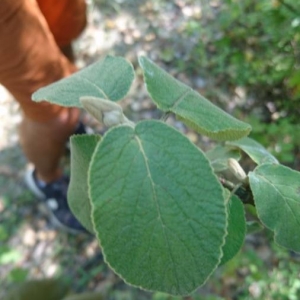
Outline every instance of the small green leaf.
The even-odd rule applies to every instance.
[[[269,163],[278,163],[277,159],[260,144],[254,140],[248,137],[245,137],[239,140],[225,143],[229,146],[232,146],[240,149],[249,155],[254,162],[258,164]]]
[[[134,71],[132,66],[126,59],[119,57],[108,56],[103,59],[81,70],[66,78],[60,80],[36,91],[32,96],[32,100],[39,102],[44,100],[63,106],[83,107],[78,99],[83,96],[91,96],[116,101],[122,99],[127,93],[131,85],[134,78]]]
[[[21,260],[22,256],[20,252],[19,251],[15,249],[11,249],[11,248],[5,245],[4,245],[0,247],[0,264],[7,264],[16,263]]]
[[[64,300],[101,300],[103,299],[103,295],[100,293],[81,293],[83,294],[71,295],[63,299]]]
[[[3,300],[21,300],[19,299],[26,300],[60,300],[68,293],[68,288],[65,283],[61,280],[55,279],[48,279],[44,280],[34,280],[22,283],[23,284],[14,285],[7,293]]]
[[[93,223],[106,260],[109,264],[126,282],[145,289],[166,292],[172,294],[188,294],[205,282],[219,263],[227,225],[226,210],[222,188],[205,155],[182,134],[162,122],[154,121],[144,121],[137,124],[135,128],[124,126],[115,127],[108,131],[96,148],[90,166],[89,181]]]
[[[88,188],[87,177],[89,165],[91,158],[97,144],[101,138],[99,135],[92,135],[82,134],[80,135],[75,135],[70,138],[71,158],[71,173],[70,182],[68,190],[68,201],[70,208],[75,216],[80,221],[83,226],[91,232],[93,232],[93,225],[91,221],[91,207],[89,198],[88,193]]]
[[[0,242],[3,242],[9,238],[9,234],[8,230],[4,225],[0,225]]]
[[[233,140],[238,139],[249,134],[251,126],[234,118],[216,106],[192,89],[184,84],[178,81],[145,57],[140,57],[139,60],[140,65],[143,70],[147,89],[151,97],[160,109],[166,112],[170,111],[174,113],[185,123],[202,134],[218,140]]]
[[[277,243],[296,252],[300,252],[300,173],[282,165],[272,164],[264,164],[257,167],[254,171],[249,173],[250,185],[253,193],[258,215],[259,218],[266,227],[274,231],[274,238]]]
[[[11,270],[8,275],[8,279],[10,282],[17,283],[24,282],[28,276],[29,272],[29,270],[24,268],[16,267]]]
[[[256,221],[252,220],[254,221],[248,221],[246,222],[247,228],[247,234],[252,234],[263,230],[264,228],[260,222]]]
[[[220,172],[225,170],[228,169],[228,160],[229,158],[233,158],[237,160],[240,160],[240,154],[239,150],[235,150],[219,145],[214,148],[210,150],[205,153],[207,157],[210,161],[213,168],[215,172]]]
[[[226,237],[225,244],[223,247],[223,256],[220,265],[224,264],[234,257],[236,255],[243,245],[246,232],[246,224],[244,208],[242,203],[240,199],[236,196],[232,195],[227,204],[228,214],[228,223],[227,232],[228,232]],[[230,193],[227,191],[226,193],[228,198],[230,197]]]

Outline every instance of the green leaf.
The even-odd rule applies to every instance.
[[[170,111],[174,113],[185,123],[202,134],[218,140],[233,140],[238,139],[249,134],[251,126],[234,118],[216,106],[192,89],[184,84],[178,81],[145,57],[140,57],[139,60],[140,65],[143,70],[147,89],[151,97],[160,109],[166,112]]]
[[[22,258],[22,254],[16,249],[12,249],[6,245],[1,245],[0,248],[0,265],[3,264],[8,264],[15,263],[19,262]]]
[[[247,234],[252,234],[263,230],[264,228],[260,222],[256,221],[252,220],[254,221],[248,221],[246,222],[247,228]]]
[[[153,294],[151,300],[181,300],[184,299],[180,296],[170,296],[169,294],[160,292],[156,292],[154,293]],[[194,299],[193,297],[192,299]]]
[[[214,148],[210,150],[205,153],[207,157],[210,161],[213,168],[215,172],[220,172],[225,170],[228,169],[228,160],[229,158],[233,158],[237,160],[237,161],[240,160],[240,152],[237,150],[235,150],[219,145]]]
[[[0,242],[3,242],[9,238],[9,233],[7,228],[5,227],[7,226],[1,225],[0,226]]]
[[[239,140],[225,143],[229,146],[232,146],[240,149],[249,155],[252,160],[256,163],[258,164],[269,163],[278,163],[277,159],[260,144],[254,140],[248,137],[245,137]]]
[[[225,244],[223,247],[223,256],[220,265],[224,264],[234,257],[236,255],[243,245],[246,232],[246,225],[245,214],[243,205],[241,201],[237,196],[233,195],[230,197],[230,194],[227,190],[227,197],[230,198],[227,205],[228,215],[228,223],[227,232],[228,232],[226,237]]]
[[[38,90],[32,96],[32,100],[39,102],[44,100],[63,106],[83,107],[82,106],[78,99],[83,96],[91,96],[116,101],[122,99],[127,93],[131,85],[134,78],[134,71],[132,65],[123,58],[119,57],[108,56],[103,59],[77,72],[70,76]]]
[[[7,277],[10,282],[14,282],[15,283],[19,282],[24,282],[28,276],[29,272],[29,270],[23,268],[18,267],[14,268],[9,272],[8,277]]]
[[[250,185],[253,193],[258,215],[259,218],[266,227],[274,231],[274,238],[277,243],[296,252],[300,252],[300,173],[282,165],[272,164],[265,164],[258,167],[252,172],[249,173]]]
[[[6,295],[3,300],[21,300],[19,299],[30,300],[61,300],[67,294],[68,290],[67,286],[62,280],[52,279],[47,279],[45,280],[34,280],[23,283],[19,285],[14,285],[12,289]]]
[[[166,292],[172,294],[188,294],[206,281],[219,262],[227,224],[226,211],[222,188],[205,155],[182,134],[162,122],[154,121],[144,121],[137,124],[135,128],[124,126],[115,127],[106,133],[102,141],[97,145],[91,162],[89,176],[90,195],[92,204],[92,217],[95,230],[107,262],[126,282],[145,289]]]
[[[71,174],[67,197],[70,208],[73,213],[83,226],[91,232],[93,232],[93,225],[91,221],[91,206],[88,194],[88,188],[87,177],[89,165],[91,158],[97,144],[101,138],[99,135],[92,135],[82,134],[80,135],[74,135],[70,138],[71,160]]]
[[[75,295],[71,295],[63,299],[64,300],[101,300],[103,299],[103,295],[100,293],[83,293],[81,294]]]

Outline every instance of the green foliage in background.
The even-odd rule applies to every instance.
[[[295,154],[300,148],[300,124],[294,124],[289,117],[283,118],[271,123],[262,123],[257,117],[253,116],[248,118],[248,120],[251,124],[253,129],[251,135],[255,140],[264,145],[268,145],[268,148],[280,161],[291,164],[295,161]]]
[[[214,16],[207,21],[188,19],[183,33],[197,40],[183,67],[185,71],[189,71],[198,75],[201,74],[205,77],[210,76],[215,81],[215,85],[220,85],[226,87],[244,86],[252,97],[256,106],[260,106],[264,103],[271,102],[275,105],[277,111],[283,116],[289,115],[293,123],[297,122],[300,111],[300,2],[292,0],[248,0],[242,1],[226,0],[217,8],[205,13],[209,13]]]
[[[164,292],[174,295],[188,295],[198,287],[204,284],[217,267],[229,261],[238,253],[243,244],[246,232],[244,204],[251,204],[256,221],[273,232],[275,241],[283,247],[300,252],[299,226],[300,222],[300,173],[284,166],[260,144],[247,137],[251,129],[250,125],[235,118],[224,112],[190,88],[178,81],[145,57],[140,57],[139,62],[143,72],[147,90],[153,101],[166,114],[162,120],[141,121],[136,124],[126,118],[120,106],[113,101],[124,97],[131,85],[133,77],[131,64],[123,58],[108,56],[101,61],[57,83],[41,89],[32,96],[37,102],[44,99],[61,105],[83,107],[99,121],[110,128],[103,136],[87,135],[71,138],[72,161],[71,172],[75,172],[69,192],[71,209],[84,226],[94,233],[101,246],[105,261],[126,283],[148,290]],[[207,155],[183,134],[164,122],[171,112],[193,129],[212,138],[226,143],[211,151]],[[247,175],[237,160],[239,151],[244,152],[258,165]],[[231,172],[235,180],[224,177],[220,171],[225,169]],[[73,86],[81,86],[83,90],[75,98]],[[92,84],[93,92],[90,96],[87,91]],[[63,91],[61,99],[59,92]]]

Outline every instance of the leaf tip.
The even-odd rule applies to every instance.
[[[34,92],[31,96],[31,99],[36,102],[40,102],[41,100],[39,96],[39,93],[40,89],[38,89],[38,90]]]
[[[146,61],[146,56],[144,55],[140,55],[138,58],[139,65],[143,68],[144,64],[145,59]]]

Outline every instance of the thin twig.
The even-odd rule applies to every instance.
[[[234,190],[235,186],[233,183],[225,179],[220,177],[219,180],[222,185],[229,190],[232,191]]]
[[[255,206],[253,195],[249,187],[249,185],[247,185],[244,183],[243,183],[236,185],[233,183],[223,178],[219,178],[220,183],[232,193],[239,197],[243,203],[244,204],[249,204],[253,206]]]
[[[171,113],[172,112],[168,111],[164,113],[161,118],[161,121],[166,122]]]

